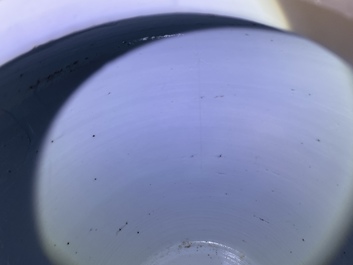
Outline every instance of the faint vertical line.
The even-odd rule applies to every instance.
[[[198,53],[197,55],[197,83],[198,95],[198,99],[199,123],[199,144],[200,162],[200,170],[203,171],[203,133],[202,124],[203,126],[202,117],[202,101],[201,89],[200,74],[200,59]]]

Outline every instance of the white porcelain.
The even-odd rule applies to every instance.
[[[185,264],[184,255],[191,256],[191,264],[205,264],[204,259],[211,255],[206,264],[315,264],[318,255],[326,259],[336,247],[342,230],[347,224],[347,208],[351,203],[353,164],[353,102],[349,69],[331,54],[316,45],[297,37],[267,30],[227,28],[158,37],[159,41],[144,46],[110,63],[83,84],[64,106],[56,118],[46,139],[38,166],[37,209],[40,230],[46,250],[54,260],[67,260],[67,264],[143,264],[147,260],[158,260],[147,264]],[[198,241],[216,245],[207,248],[219,248],[220,256],[209,252],[197,253]],[[228,254],[218,245],[227,247],[232,254]]]
[[[353,103],[349,40],[343,44],[344,37],[329,26],[326,34],[317,34],[319,22],[306,23],[310,15],[345,23],[344,33],[351,27],[349,19],[335,20],[336,16],[316,5],[281,1],[184,1],[97,1],[23,2],[0,1],[0,34],[0,44],[4,52],[0,53],[0,113],[1,165],[0,188],[4,198],[0,202],[4,214],[0,219],[0,264],[118,264],[165,265],[198,264],[250,264],[261,265],[284,264],[324,264],[337,254],[348,234],[352,218]],[[304,34],[344,57],[342,61],[327,49],[300,37],[257,25],[206,16],[210,14],[248,20]],[[114,21],[122,22],[86,31],[35,49],[27,55],[17,57],[33,48],[76,32]],[[174,13],[198,14],[191,17]]]

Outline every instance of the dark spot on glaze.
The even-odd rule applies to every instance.
[[[92,135],[93,139],[95,136],[96,135]]]
[[[98,178],[94,178],[95,182],[97,179]]]
[[[191,242],[187,241],[183,241],[181,245],[181,246],[178,247],[190,248],[192,244]]]
[[[138,234],[141,232],[137,231],[137,235]]]
[[[303,237],[302,239],[303,243],[305,240]]]
[[[53,141],[55,140],[51,140],[51,143],[55,142]]]
[[[316,140],[317,142],[321,142],[321,141],[318,137]]]
[[[119,227],[117,231],[116,230],[116,235],[118,235],[125,227],[128,223],[126,222],[123,226]]]
[[[69,243],[71,242],[67,242],[67,245],[71,244]]]

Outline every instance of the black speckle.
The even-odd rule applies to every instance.
[[[151,213],[148,213],[148,215],[151,215]]]
[[[302,239],[303,243],[305,240],[303,237]]]
[[[123,230],[121,229],[123,228],[119,228],[119,231]]]
[[[308,93],[308,96],[311,96],[311,93]]]
[[[93,133],[92,137],[94,138],[95,136]]]
[[[137,235],[138,234],[141,232],[137,231]]]
[[[295,89],[291,89],[291,91],[295,91]]]
[[[95,182],[97,179],[98,178],[94,178]]]
[[[126,222],[126,225],[128,225],[128,222]]]
[[[69,243],[71,242],[67,242],[67,245],[71,244]]]
[[[89,231],[92,231],[93,229],[91,227]]]
[[[23,73],[21,73],[19,77],[21,77],[19,78],[23,77]]]
[[[292,251],[289,252],[292,253]]]
[[[55,140],[51,140],[51,143],[55,142],[53,141]]]
[[[86,57],[83,59],[87,60],[90,58]]]
[[[194,156],[195,155],[191,155],[190,158],[193,158]]]
[[[12,170],[10,169],[9,168],[8,173],[12,173]]]
[[[346,251],[344,251],[343,254],[346,255]]]
[[[73,66],[74,65],[78,64],[79,61],[77,60],[73,62]]]
[[[222,154],[219,154],[218,157],[221,158],[222,158]]]
[[[77,254],[77,251],[74,253]]]
[[[317,142],[321,142],[321,141],[318,137],[316,140]]]
[[[225,193],[225,195],[228,195],[228,193]]]

